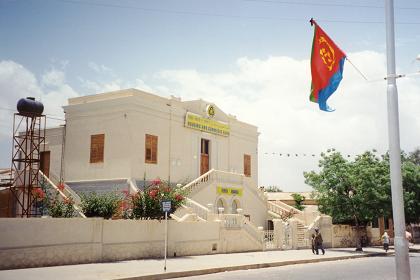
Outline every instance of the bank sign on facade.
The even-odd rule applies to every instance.
[[[229,136],[230,130],[229,125],[223,122],[216,121],[212,119],[209,119],[193,113],[189,112],[187,112],[185,120],[185,125],[186,127],[206,132],[219,135],[225,136]]]

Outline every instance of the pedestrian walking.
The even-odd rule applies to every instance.
[[[315,234],[312,234],[311,238],[311,242],[312,252],[314,254],[316,253],[315,248]]]
[[[390,237],[389,236],[387,232],[385,231],[383,235],[382,234],[383,247],[386,252],[389,250]]]
[[[323,255],[325,254],[325,250],[323,246],[323,241],[322,236],[318,228],[315,228],[315,235],[314,239],[315,243],[315,251],[318,256],[319,254],[319,249],[321,249]]]

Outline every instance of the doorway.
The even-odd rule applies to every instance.
[[[200,175],[202,175],[207,172],[209,171],[209,164],[210,160],[209,155],[209,146],[210,141],[206,139],[201,139],[201,147],[200,166]]]
[[[50,163],[50,151],[45,151],[40,153],[40,169],[45,176],[49,177]]]

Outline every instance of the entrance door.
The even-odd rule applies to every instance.
[[[205,139],[201,139],[201,148],[200,167],[200,175],[202,175],[207,172],[209,171],[209,161],[210,163],[209,154],[209,140]]]
[[[48,177],[49,177],[50,163],[50,151],[45,151],[40,153],[40,170]]]

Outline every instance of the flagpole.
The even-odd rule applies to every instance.
[[[401,164],[401,157],[399,133],[398,93],[396,84],[395,49],[394,26],[394,13],[393,0],[385,0],[386,36],[387,64],[387,89],[388,111],[388,127],[389,149],[392,204],[395,236],[394,240],[396,271],[397,280],[411,280],[410,271],[408,244],[405,235],[405,222],[403,196],[402,187]]]

